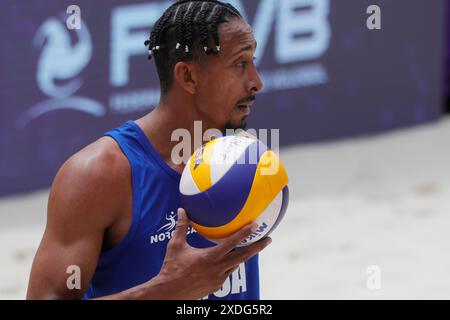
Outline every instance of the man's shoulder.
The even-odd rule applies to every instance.
[[[98,198],[115,196],[120,197],[130,188],[131,180],[131,170],[128,160],[114,140],[108,137],[103,137],[87,146],[70,157],[62,166],[56,175],[53,187],[59,189],[66,190],[66,192],[82,194],[87,196],[90,194]]]
[[[115,141],[108,137],[102,137],[79,151],[69,158],[63,166],[68,170],[72,171],[76,174],[85,174],[94,179],[103,179],[107,180],[112,179],[120,179],[130,174],[130,167],[127,159]]]

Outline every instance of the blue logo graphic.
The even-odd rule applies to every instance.
[[[17,126],[23,128],[30,122],[42,115],[49,112],[64,109],[76,110],[82,112],[98,117],[105,115],[105,109],[102,104],[94,100],[84,97],[72,96],[82,87],[82,80],[78,76],[88,64],[92,56],[92,43],[89,31],[85,23],[81,20],[81,28],[76,30],[69,31],[63,22],[54,17],[50,17],[39,28],[33,40],[34,47],[41,50],[37,65],[36,82],[41,91],[53,99],[38,103],[30,108],[18,119]],[[71,32],[76,34],[78,41],[73,44],[71,38]]]

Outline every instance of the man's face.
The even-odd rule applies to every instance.
[[[254,63],[254,53],[256,49],[256,43],[251,26],[241,19],[234,19],[220,25],[218,30],[221,47],[219,54],[215,55],[210,55],[205,59],[205,63],[199,69],[199,73],[196,98],[196,105],[203,118],[213,127],[220,130],[246,128],[246,120],[250,113],[255,98],[254,94],[262,90],[263,86]]]

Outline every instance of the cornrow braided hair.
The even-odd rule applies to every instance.
[[[216,6],[211,13],[209,18],[207,20],[211,22],[211,28],[217,30],[217,24],[218,20],[222,14],[218,8],[219,5],[216,5]],[[215,43],[215,47],[213,50],[214,52],[218,52],[219,50],[220,44],[218,34],[217,32],[212,34]]]
[[[243,18],[237,9],[230,4],[215,0],[179,0],[169,7],[154,25],[149,39],[145,41],[145,46],[147,46],[149,51],[148,59],[154,58],[160,80],[162,95],[166,94],[172,83],[173,79],[173,70],[176,63],[180,61],[190,61],[193,59],[201,59],[201,54],[218,54],[220,50],[220,41],[218,31],[218,26],[232,18]],[[214,45],[211,49],[210,40],[214,41]]]
[[[186,13],[184,17],[184,20],[187,25],[192,25],[194,17],[194,10],[191,10],[193,5],[193,2],[190,2],[186,11]],[[192,28],[185,28],[185,40],[187,44],[193,43],[192,42],[193,36],[193,32]],[[192,52],[188,52],[189,57],[192,57]]]

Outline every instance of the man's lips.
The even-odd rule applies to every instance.
[[[253,96],[251,97],[246,99],[242,102],[237,104],[237,106],[241,112],[242,112],[246,115],[249,115],[251,112],[251,108],[253,105],[255,101],[255,97]]]
[[[251,112],[251,108],[252,104],[241,104],[243,105],[238,105],[238,109],[243,113],[246,115],[249,115]]]

